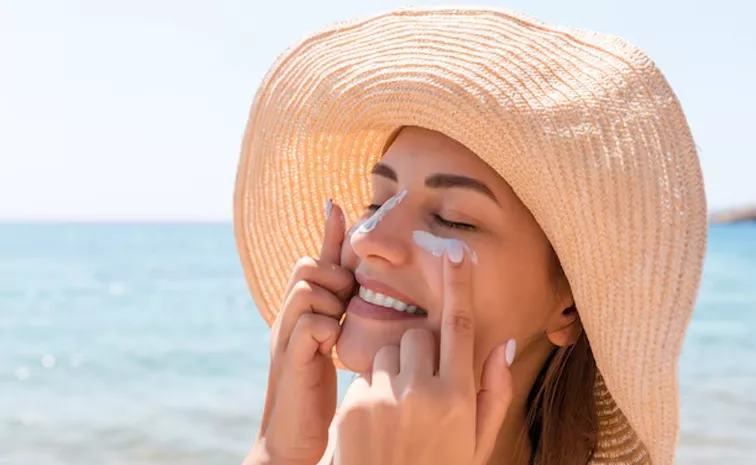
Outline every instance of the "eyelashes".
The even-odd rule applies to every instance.
[[[471,231],[475,230],[477,228],[473,225],[465,223],[449,221],[438,214],[432,214],[433,220],[440,226],[452,229],[457,229]],[[371,204],[366,207],[366,211],[373,213],[381,207],[381,204]]]
[[[454,229],[459,229],[471,231],[477,228],[473,225],[469,224],[460,222],[455,222],[449,221],[445,219],[441,216],[437,214],[434,214],[433,217],[440,225]]]

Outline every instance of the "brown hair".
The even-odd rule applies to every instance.
[[[530,461],[531,465],[587,465],[595,448],[597,436],[597,417],[593,390],[597,372],[596,364],[585,332],[581,330],[579,337],[573,345],[555,348],[547,359],[532,388],[527,401],[527,432],[532,451]],[[558,258],[554,252],[555,266],[559,279],[566,279]],[[576,311],[574,306],[566,311]]]
[[[597,422],[593,391],[596,374],[596,365],[585,333],[583,331],[574,345],[555,349],[543,367],[529,395],[527,416],[528,434],[532,449],[530,464],[535,465],[587,465],[595,446],[596,440]]]

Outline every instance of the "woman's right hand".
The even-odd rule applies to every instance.
[[[316,465],[327,448],[329,426],[334,416],[337,400],[336,372],[331,355],[340,333],[340,319],[353,292],[355,284],[354,275],[340,263],[341,247],[345,236],[344,215],[339,206],[333,205],[326,220],[325,235],[319,259],[307,257],[299,260],[288,283],[283,304],[271,329],[271,359],[265,405],[258,438],[246,464],[264,463],[294,465]]]

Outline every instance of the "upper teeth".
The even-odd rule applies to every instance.
[[[360,286],[359,291],[359,295],[363,300],[376,305],[394,309],[400,311],[405,311],[409,313],[425,313],[414,305],[411,305],[394,298],[371,290],[364,287]]]

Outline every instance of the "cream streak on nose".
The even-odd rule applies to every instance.
[[[400,203],[407,194],[407,190],[402,190],[394,196],[389,199],[379,208],[375,211],[371,217],[357,227],[350,237],[350,243],[354,249],[355,247],[354,240],[358,235],[365,234],[375,229],[379,222],[384,219],[387,214]]]

